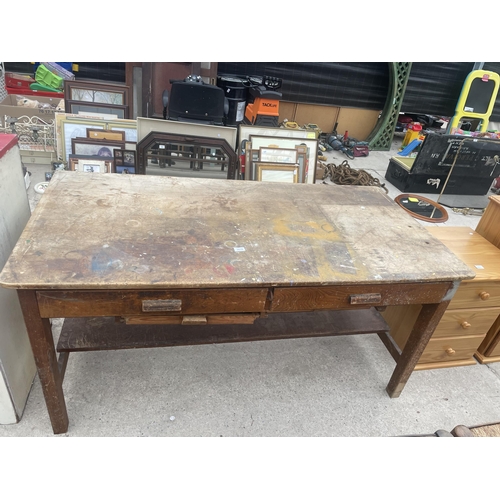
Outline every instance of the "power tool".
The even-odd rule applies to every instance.
[[[278,127],[279,123],[279,103],[282,97],[282,93],[278,91],[282,84],[282,79],[277,77],[263,76],[260,82],[249,88],[249,92],[248,103],[245,110],[244,123],[254,125],[274,127]],[[257,79],[253,77],[249,81],[254,81]]]

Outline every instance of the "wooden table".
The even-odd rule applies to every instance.
[[[386,389],[391,398],[399,396],[461,280],[474,278],[474,272],[376,187],[315,185],[71,172],[56,172],[0,276],[1,286],[17,289],[54,433],[65,433],[69,426],[62,385],[68,352],[78,349],[105,349],[325,335],[376,332],[390,349],[392,344],[375,308],[406,304],[424,304]],[[58,361],[49,318],[67,318],[60,343]]]

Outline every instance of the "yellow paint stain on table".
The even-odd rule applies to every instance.
[[[304,222],[280,218],[278,219],[274,219],[273,224],[275,233],[283,236],[290,237],[306,238],[314,240],[329,241],[340,241],[341,239],[339,234],[331,224],[326,219],[324,222],[304,221]]]

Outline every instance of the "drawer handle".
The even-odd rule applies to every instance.
[[[208,320],[206,316],[200,315],[191,315],[189,316],[183,316],[181,323],[183,325],[198,325],[207,324]]]
[[[381,303],[381,294],[375,293],[369,293],[367,294],[363,294],[351,295],[350,298],[350,304],[377,304]]]
[[[170,299],[168,300],[146,300],[142,301],[142,312],[177,312],[181,311],[182,301],[178,299]]]
[[[471,324],[466,321],[463,321],[461,324],[462,328],[465,329],[470,328]]]
[[[489,299],[490,295],[488,292],[482,291],[484,292],[479,293],[479,297],[484,301]]]
[[[446,353],[451,356],[455,354],[456,351],[454,349],[450,347],[451,348],[446,349]]]

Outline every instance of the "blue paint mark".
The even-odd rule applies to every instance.
[[[106,272],[109,268],[111,263],[112,263],[112,259],[104,252],[100,252],[100,253],[92,257],[91,266],[92,271],[98,273],[102,273]]]

